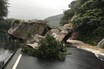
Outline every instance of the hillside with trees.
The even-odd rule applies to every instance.
[[[67,23],[69,23],[70,20],[73,25],[73,32],[76,32],[78,36],[76,39],[83,41],[87,43],[89,43],[95,45],[102,39],[104,38],[104,0],[76,0],[70,3],[72,4],[69,4],[69,10],[66,10],[64,13],[64,15],[61,20],[60,24],[63,25]]]
[[[12,40],[7,39],[11,36],[8,34],[8,31],[11,26],[11,24],[14,19],[9,19],[11,18],[8,19],[6,18],[8,13],[8,1],[6,0],[0,0],[0,47],[4,47],[6,49],[14,50],[15,48],[14,47],[16,47],[12,44],[15,42]],[[0,56],[2,56],[1,53]],[[12,45],[14,46],[13,48]]]
[[[47,24],[48,24],[52,27],[57,28],[55,27],[60,27],[60,21],[63,16],[63,14],[58,14],[60,15],[51,16],[45,19],[46,22],[47,20]]]
[[[0,0],[0,36],[1,40],[4,34],[4,31],[6,31],[8,27],[7,25],[9,25],[4,21],[4,17],[8,16],[7,15],[8,10],[7,9],[7,0]]]
[[[4,18],[6,16],[7,16],[8,9],[7,8],[7,0],[0,0],[0,20]]]

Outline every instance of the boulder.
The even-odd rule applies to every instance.
[[[37,49],[39,46],[40,45],[36,42],[32,44],[28,44],[26,45],[35,49]]]
[[[62,41],[65,35],[65,34],[62,33],[61,30],[57,29],[52,29],[51,32],[52,32],[52,36],[58,41]]]
[[[69,24],[65,24],[63,27],[62,33],[64,34],[64,37],[62,41],[66,42],[71,36],[71,35],[73,31],[73,27],[72,23],[67,23]]]
[[[63,29],[67,30],[71,30],[73,25],[71,24],[73,23],[67,23],[69,24],[65,24],[63,27]]]
[[[50,28],[46,23],[42,23],[42,21],[30,22],[26,22],[22,21],[18,22],[14,21],[11,26],[11,27],[8,31],[8,33],[14,37],[19,38],[24,40],[28,40],[32,39],[35,35],[36,34],[38,34],[44,36],[50,29]]]
[[[27,42],[25,43],[30,44],[31,42],[31,44],[35,42],[37,42],[37,44],[40,40],[44,39],[44,36],[43,36],[36,34],[36,35],[31,38],[33,39],[27,40]]]
[[[100,48],[104,48],[104,39],[102,39],[98,44],[97,46]]]
[[[58,41],[62,41],[66,42],[68,40],[72,33],[73,32],[72,29],[68,30],[67,31],[64,27],[63,30],[56,29],[52,29],[51,31],[54,38]]]
[[[72,23],[68,23],[70,24],[66,24],[63,26],[62,33],[67,34],[68,34],[68,31],[69,33],[71,29],[72,31],[72,25],[73,27]]]

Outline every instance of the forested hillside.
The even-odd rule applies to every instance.
[[[48,22],[47,24],[48,24],[52,27],[60,27],[60,21],[63,16],[63,14],[59,14],[59,15],[49,17],[44,20]]]
[[[70,3],[72,4],[69,4],[69,10],[66,10],[64,13],[64,15],[61,20],[60,24],[63,25],[67,23],[68,23],[69,20],[71,20],[72,25],[73,23],[73,27],[74,33],[75,31],[78,35],[77,39],[81,40],[88,43],[96,45],[100,40],[104,38],[104,0],[76,0]]]

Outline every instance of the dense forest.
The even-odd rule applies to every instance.
[[[74,0],[76,1],[72,1],[70,5],[69,3],[69,9],[64,12],[64,15],[61,20],[60,24],[63,25],[67,23],[72,23],[73,25],[73,31],[77,33],[78,35],[77,39],[80,40],[85,41],[83,42],[89,43],[95,45],[102,39],[103,39],[104,35],[104,0]]]
[[[16,48],[17,44],[16,45],[17,41],[13,40],[9,40],[10,35],[8,33],[9,28],[11,27],[11,23],[15,20],[13,19],[8,19],[6,18],[8,14],[8,1],[6,0],[0,0],[0,48],[3,47],[6,49],[15,50],[17,47]]]
[[[5,31],[7,31],[8,26],[9,28],[8,24],[4,19],[7,15],[8,10],[7,9],[7,1],[5,0],[0,0],[0,36],[1,42],[3,38],[1,37],[5,36]]]

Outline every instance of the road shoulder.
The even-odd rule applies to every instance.
[[[21,48],[19,48],[14,55],[10,60],[6,66],[5,65],[4,69],[12,69],[17,59],[21,52]]]

